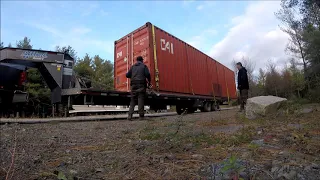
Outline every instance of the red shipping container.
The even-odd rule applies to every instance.
[[[234,76],[230,76],[230,70],[210,57],[179,39],[155,26],[150,23],[146,23],[146,24],[115,42],[114,78],[115,78],[114,88],[119,91],[130,91],[130,81],[124,76],[129,69],[136,61],[136,57],[141,56],[144,58],[144,63],[149,67],[152,78],[152,84],[154,85],[154,89],[163,92],[207,96],[226,97],[231,96],[231,90],[235,85]],[[227,92],[229,88],[230,89],[230,93]],[[227,72],[227,76],[224,74]]]
[[[214,60],[210,58],[209,58],[207,62],[208,79],[210,83],[209,85],[211,89],[208,90],[213,93],[210,94],[215,97],[220,97],[221,95],[221,88],[219,84],[219,79],[217,73],[218,72],[217,67],[217,62]]]
[[[225,74],[228,90],[227,88],[227,92],[231,99],[236,99],[237,97],[235,82],[235,75],[234,71],[231,70],[227,68],[225,68]]]

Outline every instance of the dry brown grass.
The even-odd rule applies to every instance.
[[[319,141],[320,133],[320,112],[316,111],[309,114],[285,114],[267,117],[251,121],[247,119],[241,114],[236,113],[234,109],[226,112],[218,112],[195,114],[185,116],[162,118],[151,121],[127,122],[107,122],[104,127],[112,126],[107,131],[102,128],[97,128],[99,124],[94,124],[92,132],[77,129],[72,132],[82,134],[86,131],[86,140],[79,138],[72,145],[68,145],[70,137],[66,136],[68,141],[63,141],[65,145],[57,144],[52,148],[52,152],[60,151],[57,153],[43,153],[47,160],[42,163],[43,168],[38,171],[39,177],[53,177],[52,170],[70,158],[77,160],[77,157],[87,156],[85,163],[78,166],[84,172],[82,175],[90,174],[98,178],[113,179],[200,179],[198,172],[201,167],[224,160],[233,154],[242,159],[248,160],[258,164],[266,164],[280,157],[279,152],[288,151],[292,155],[305,157],[306,161],[314,161],[319,155],[320,145]],[[102,167],[106,170],[99,175],[87,170],[92,167]],[[264,146],[253,145],[250,141],[264,139]],[[223,131],[228,128],[233,130],[235,126],[242,129],[228,133]],[[298,128],[289,124],[299,124]],[[98,131],[94,136],[89,134]],[[127,127],[121,128],[128,123]],[[64,152],[70,150],[69,154]],[[88,160],[89,156],[93,160]]]

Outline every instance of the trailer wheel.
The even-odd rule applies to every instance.
[[[210,112],[212,107],[210,102],[206,102],[204,105],[204,109],[203,107],[204,111],[205,112]]]
[[[221,109],[220,110],[220,105],[218,103],[216,106],[216,110],[220,111]]]
[[[211,111],[216,111],[216,106],[218,106],[214,103],[212,103],[211,106]]]

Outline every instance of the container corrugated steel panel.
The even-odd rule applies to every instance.
[[[190,83],[189,85],[190,80],[188,68],[188,63],[185,45],[186,44],[168,33],[160,29],[155,27],[155,31],[156,47],[156,53],[158,65],[159,75],[159,87],[161,91],[170,92],[186,93],[187,94],[191,93],[190,88]]]
[[[225,68],[225,73],[226,79],[228,90],[229,95],[231,99],[236,99],[237,97],[236,91],[235,80],[235,76],[234,72],[227,68]]]
[[[217,68],[216,61],[210,58],[207,61],[208,66],[207,64],[208,77],[210,84],[210,92],[212,96],[221,96],[220,86],[218,81]]]
[[[210,94],[209,87],[208,79],[207,62],[207,56],[205,55],[201,52],[196,50],[192,47],[190,46],[186,46],[189,58],[189,72],[191,76],[192,86],[192,87],[194,94],[201,95],[208,95]]]
[[[229,72],[232,71],[210,57],[179,39],[157,27],[152,25],[150,22],[134,31],[115,42],[115,68],[114,72],[115,82],[115,89],[121,91],[130,91],[129,81],[125,76],[125,74],[135,61],[136,57],[140,55],[144,57],[144,63],[149,67],[152,77],[152,83],[155,89],[157,84],[159,85],[159,92],[166,92],[201,95],[221,97],[226,97],[234,92],[227,93],[228,89],[235,87],[234,76],[233,78],[233,83]],[[155,82],[157,69],[159,79],[158,83]]]
[[[224,66],[222,65],[218,62],[216,63],[217,67],[217,74],[218,78],[219,90],[219,94],[220,92],[219,96],[223,97],[227,97],[227,90],[225,80]]]

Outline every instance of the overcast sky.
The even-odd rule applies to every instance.
[[[49,1],[45,2],[35,1],[1,1],[1,40],[6,46],[9,42],[13,44],[25,36],[30,37],[35,48],[53,50],[56,45],[62,46],[71,45],[77,52],[80,57],[87,53],[92,56],[97,54],[106,59],[114,60],[114,41],[122,37],[133,30],[148,22],[152,23],[194,46],[230,68],[233,59],[240,60],[242,56],[249,57],[256,65],[256,69],[264,66],[270,58],[280,66],[284,64],[288,58],[284,50],[288,41],[288,36],[279,29],[280,22],[275,18],[274,14],[280,7],[280,1],[136,1],[125,1],[121,2],[113,1]]]

